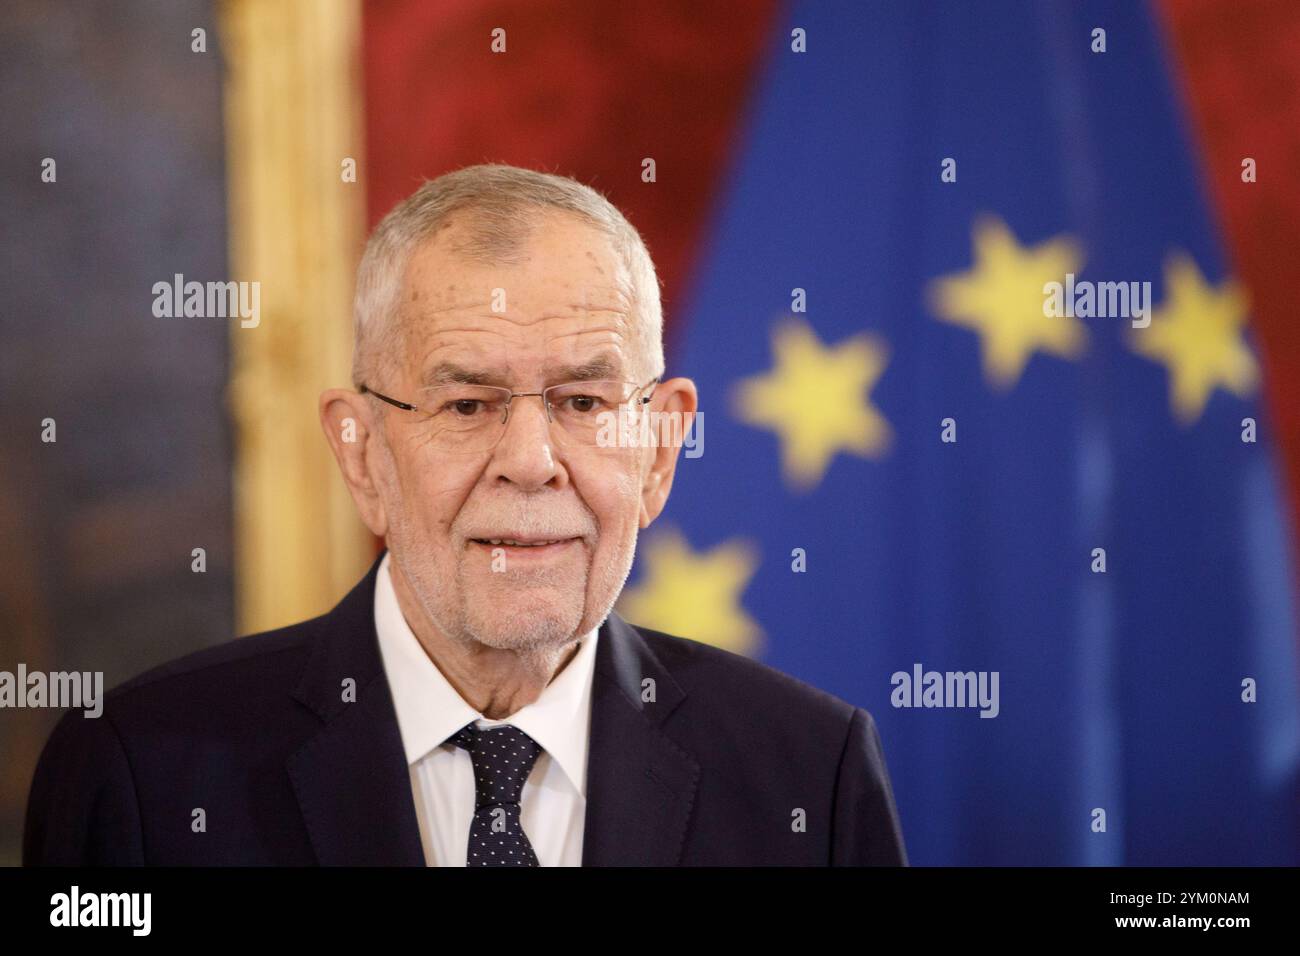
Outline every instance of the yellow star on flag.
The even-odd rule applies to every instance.
[[[806,322],[787,317],[773,331],[773,348],[776,363],[771,372],[741,380],[733,391],[733,410],[739,419],[751,425],[773,429],[781,438],[783,471],[789,485],[802,492],[820,482],[834,455],[842,450],[865,458],[880,454],[888,445],[891,433],[888,423],[869,400],[868,395],[886,366],[888,351],[885,345],[864,332],[827,349]]]
[[[1244,399],[1254,392],[1260,377],[1255,358],[1243,338],[1247,312],[1245,295],[1234,281],[1226,281],[1217,288],[1207,283],[1192,257],[1179,252],[1168,259],[1165,271],[1165,302],[1153,313],[1149,327],[1128,329],[1129,342],[1134,352],[1166,365],[1169,372],[1171,406],[1181,425],[1188,426],[1200,418],[1213,390],[1218,386]]]
[[[752,653],[761,637],[761,630],[740,604],[740,598],[759,564],[753,547],[745,541],[730,540],[703,554],[696,554],[678,531],[664,530],[651,537],[641,554],[644,570],[637,586],[625,590],[618,603],[618,613],[631,622],[740,653]]]
[[[1077,244],[1062,235],[1032,247],[1021,246],[1004,222],[989,215],[978,220],[973,230],[974,263],[970,270],[937,278],[930,286],[931,308],[942,320],[974,330],[981,336],[985,378],[993,385],[1004,390],[1014,386],[1033,352],[1039,351],[1067,359],[1078,358],[1086,348],[1086,328],[1076,317],[1044,315],[1045,284],[1064,281],[1066,273],[1077,272],[1083,261]]]

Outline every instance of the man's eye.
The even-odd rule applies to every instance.
[[[478,413],[482,408],[484,404],[481,400],[473,399],[458,399],[447,403],[445,407],[455,414],[464,417],[470,417]]]
[[[566,398],[566,402],[570,403],[570,409],[577,412],[586,413],[596,410],[601,403],[601,399],[596,396],[584,395],[577,395]]]

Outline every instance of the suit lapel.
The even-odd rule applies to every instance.
[[[372,609],[378,558],[368,574],[331,612],[317,620],[320,630],[293,696],[324,720],[323,728],[287,760],[287,768],[318,862],[323,865],[425,865],[408,769],[395,712],[378,647]],[[355,701],[344,701],[344,680],[355,681]]]
[[[700,772],[697,762],[664,734],[660,727],[685,696],[684,691],[660,663],[637,630],[612,612],[602,626],[593,680],[591,724],[587,777],[587,797],[582,866],[673,866],[680,863]],[[654,700],[644,700],[652,687]]]

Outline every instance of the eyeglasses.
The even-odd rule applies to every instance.
[[[617,443],[620,409],[627,406],[630,414],[651,401],[654,386],[661,380],[657,377],[643,385],[627,382],[602,380],[570,382],[551,386],[538,393],[518,393],[504,387],[466,384],[435,386],[422,390],[420,405],[403,402],[373,390],[363,383],[357,389],[402,410],[418,413],[429,428],[429,442],[439,451],[455,453],[481,452],[494,447],[505,432],[513,397],[541,397],[549,423],[561,425],[561,434],[577,445],[606,448]],[[648,387],[651,393],[636,397]]]

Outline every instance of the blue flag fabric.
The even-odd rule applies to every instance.
[[[646,534],[623,605],[630,619],[742,651],[872,711],[880,728],[913,864],[1294,864],[1300,861],[1296,814],[1300,719],[1290,544],[1243,290],[1235,286],[1202,189],[1193,146],[1152,10],[1140,4],[996,3],[836,3],[794,3],[779,26],[670,356],[669,373],[693,376],[702,390],[704,455],[682,460],[667,512]],[[1050,281],[1073,284],[1064,315],[1044,314]],[[1121,304],[1111,283],[1135,283],[1125,316],[1103,314]]]

